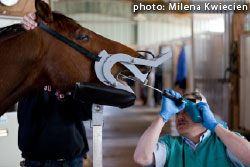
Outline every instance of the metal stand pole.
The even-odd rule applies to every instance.
[[[93,104],[92,107],[92,119],[93,137],[93,167],[102,167],[103,156],[102,153],[102,140],[103,116],[103,106],[95,104]]]

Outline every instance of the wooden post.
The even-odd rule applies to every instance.
[[[237,131],[243,134],[249,135],[250,133],[250,131],[240,129],[240,107],[239,103],[240,93],[240,69],[240,57],[241,55],[240,50],[241,46],[240,39],[241,35],[248,34],[250,34],[250,32],[245,32],[244,29],[244,17],[247,13],[247,12],[245,13],[237,13],[233,15],[233,22],[232,26],[233,30],[233,42],[236,42],[238,47],[237,52],[238,53],[237,68],[238,75],[232,75],[232,79],[231,84],[232,86],[231,91],[232,117],[233,124],[232,125],[234,131]],[[250,9],[249,11],[250,3],[248,6],[248,13],[249,13]]]

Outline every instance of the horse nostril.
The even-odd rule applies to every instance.
[[[140,55],[140,54],[135,57],[137,58],[146,59],[146,57],[142,55]]]
[[[138,69],[139,68],[141,72],[145,74],[150,72],[151,71],[151,67],[142,65],[138,65]]]
[[[147,66],[146,67],[146,73],[150,72],[152,68]]]
[[[148,67],[148,71],[149,73],[152,69],[152,67]]]

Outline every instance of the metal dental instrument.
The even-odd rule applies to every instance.
[[[118,76],[119,78],[119,75],[124,78],[127,79],[128,79],[141,83],[139,84],[143,84],[143,85],[148,87],[160,93],[164,96],[174,101],[177,106],[180,106],[183,102],[186,103],[188,103],[182,98],[178,98],[178,99],[173,96],[168,92],[164,90],[163,91],[152,86],[148,85],[145,83],[143,83],[136,79],[135,78],[126,76],[122,74],[119,74]]]
[[[201,113],[202,111],[197,108],[195,103],[191,101],[181,97],[182,98],[176,98],[173,96],[168,92],[164,90],[165,91],[162,91],[158,89],[146,84],[146,83],[141,82],[136,79],[135,78],[126,76],[122,74],[118,74],[118,75],[124,79],[127,79],[135,81],[154,90],[159,92],[160,93],[164,96],[174,101],[177,106],[179,106],[183,103],[185,103],[185,110],[187,111],[191,118],[193,122],[198,123],[202,122],[203,120],[202,113]]]

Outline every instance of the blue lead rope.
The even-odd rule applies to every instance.
[[[38,26],[56,38],[61,41],[75,49],[81,53],[89,57],[95,61],[99,61],[101,59],[100,57],[96,55],[79,45],[63,36],[59,34],[55,31],[51,29],[42,23],[38,23]]]

